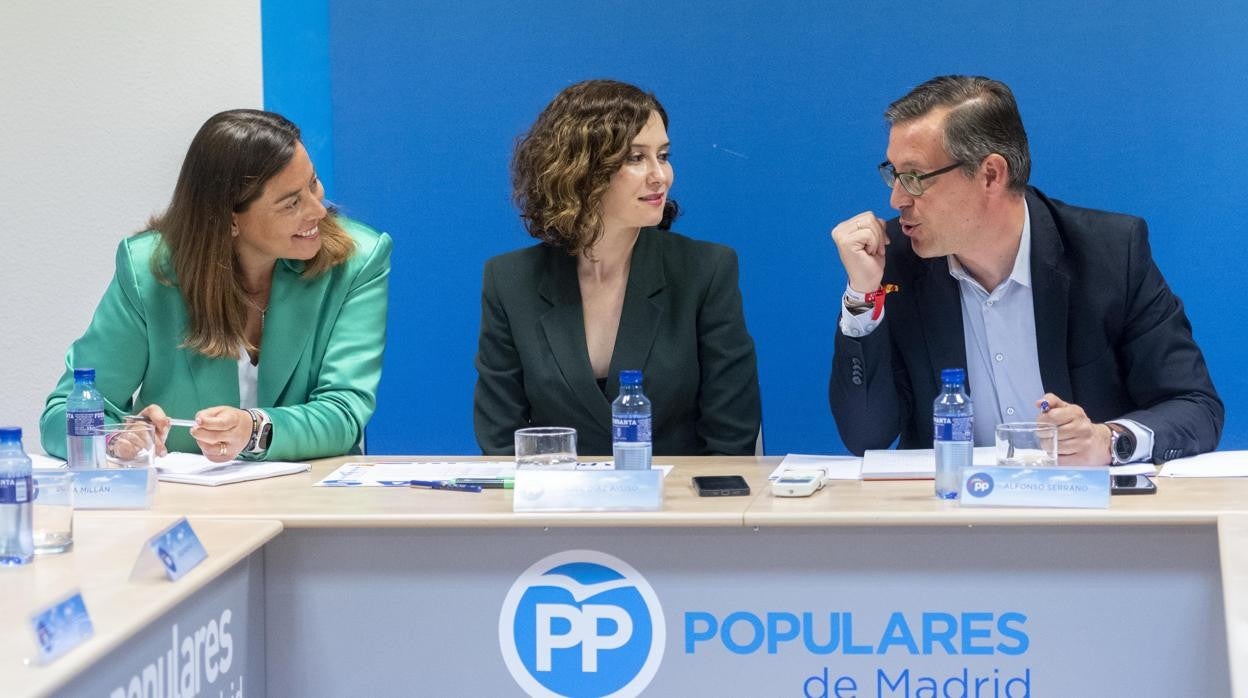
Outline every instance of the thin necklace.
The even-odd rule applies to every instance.
[[[261,335],[263,332],[267,310],[269,303],[262,307],[253,300],[249,294],[245,292],[244,297],[246,302],[258,311],[261,315],[260,322]]]

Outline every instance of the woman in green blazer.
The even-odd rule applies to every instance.
[[[339,217],[323,204],[323,191],[295,125],[275,113],[235,109],[215,115],[203,125],[189,146],[169,209],[145,231],[123,241],[117,249],[115,274],[84,335],[71,346],[66,357],[66,372],[48,398],[41,419],[42,445],[49,454],[66,455],[66,397],[73,386],[73,367],[94,367],[108,422],[138,412],[154,424],[163,450],[199,451],[215,462],[238,458],[280,460],[313,458],[357,452],[364,428],[374,410],[384,345],[391,238],[362,224]],[[170,428],[169,416],[195,419],[195,428]]]
[[[570,86],[557,96],[518,145],[512,165],[514,196],[529,233],[543,243],[489,260],[485,266],[474,410],[476,437],[485,454],[511,454],[515,429],[530,426],[576,427],[580,454],[611,454],[611,401],[618,391],[620,370],[641,369],[653,408],[653,451],[655,455],[752,454],[760,426],[760,400],[754,346],[744,321],[735,252],[724,246],[698,241],[667,231],[677,207],[667,196],[673,180],[665,111],[654,96],[626,83],[596,79]]]

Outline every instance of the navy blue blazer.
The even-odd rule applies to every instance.
[[[1026,195],[1031,221],[1031,264],[1038,356],[1044,389],[1081,406],[1095,423],[1126,417],[1154,430],[1153,461],[1159,462],[1216,449],[1225,413],[1179,298],[1171,292],[1151,256],[1146,224],[1141,218],[1069,206],[1029,187]],[[828,397],[844,444],[854,453],[887,447],[900,436],[899,448],[932,447],[932,404],[940,389],[939,372],[944,367],[967,367],[958,283],[949,275],[947,258],[919,259],[894,218],[885,226],[890,239],[886,254],[884,283],[897,283],[901,290],[888,296],[884,322],[865,338],[850,338],[837,330]]]
[[[608,374],[606,394],[597,386],[588,355],[575,257],[558,248],[538,245],[492,258],[485,264],[479,349],[475,362],[478,374],[474,397],[474,428],[482,452],[493,455],[513,453],[513,430],[528,426],[571,426],[578,431],[578,454],[608,456],[611,452],[610,402],[618,393],[620,369],[641,369],[644,374],[644,391],[653,403],[653,448],[656,455],[752,454],[760,426],[761,412],[755,349],[744,320],[736,254],[730,248],[653,228],[642,229],[634,248],[617,337]]]

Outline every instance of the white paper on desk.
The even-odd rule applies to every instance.
[[[1168,461],[1162,467],[1158,475],[1162,477],[1248,477],[1248,451],[1215,451],[1195,456]]]
[[[43,454],[39,453],[27,453],[28,457],[32,460],[32,467],[38,469],[49,469],[64,468],[66,465],[66,461]]]
[[[155,459],[158,480],[168,482],[212,486],[255,480],[308,471],[311,464],[276,461],[248,461],[234,460],[218,463],[213,462],[201,454],[171,452]]]
[[[1157,469],[1155,465],[1149,462],[1131,463],[1120,465],[1110,467],[1110,475],[1142,475],[1151,476],[1157,474]],[[1059,468],[1062,464],[1059,461]]]
[[[856,480],[861,477],[862,459],[854,456],[837,456],[794,454],[787,454],[774,471],[770,474],[768,480],[775,481],[783,471],[791,468],[808,469],[821,469],[826,473],[825,480]]]
[[[167,482],[211,486],[216,486],[293,474],[310,470],[310,464],[302,463],[271,461],[264,462],[231,461],[217,464],[211,468],[192,473],[176,473],[158,472],[158,479]]]
[[[392,486],[384,483],[418,480],[438,481],[464,478],[485,479],[515,478],[515,461],[437,461],[433,462],[349,463],[341,466],[313,486],[327,487]],[[580,462],[575,469],[585,471],[614,469],[613,462]],[[672,469],[672,465],[656,465],[666,476]]]
[[[932,449],[866,450],[862,462],[861,477],[865,480],[906,479],[935,479],[935,453],[933,448]],[[996,465],[996,451],[995,446],[974,447],[972,465],[987,466]]]
[[[461,478],[503,478],[514,477],[515,461],[474,461],[454,462],[444,462],[345,463],[313,486],[331,487],[382,486],[384,482],[419,480],[447,480]]]
[[[177,452],[170,452],[155,459],[155,466],[161,474],[191,474],[203,472],[221,465],[236,463],[240,463],[244,461],[228,461],[224,463],[215,463],[201,454]]]

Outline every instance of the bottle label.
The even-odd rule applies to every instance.
[[[936,415],[933,420],[935,441],[945,441],[966,442],[973,441],[972,416],[944,416]]]
[[[32,481],[32,476],[16,477],[9,476],[0,478],[0,505],[12,505],[29,503],[31,501]]]
[[[630,416],[612,416],[613,442],[652,442],[651,416]]]
[[[104,425],[104,412],[100,410],[91,411],[73,411],[67,412],[67,436],[90,436],[99,434],[98,430],[102,429]]]

